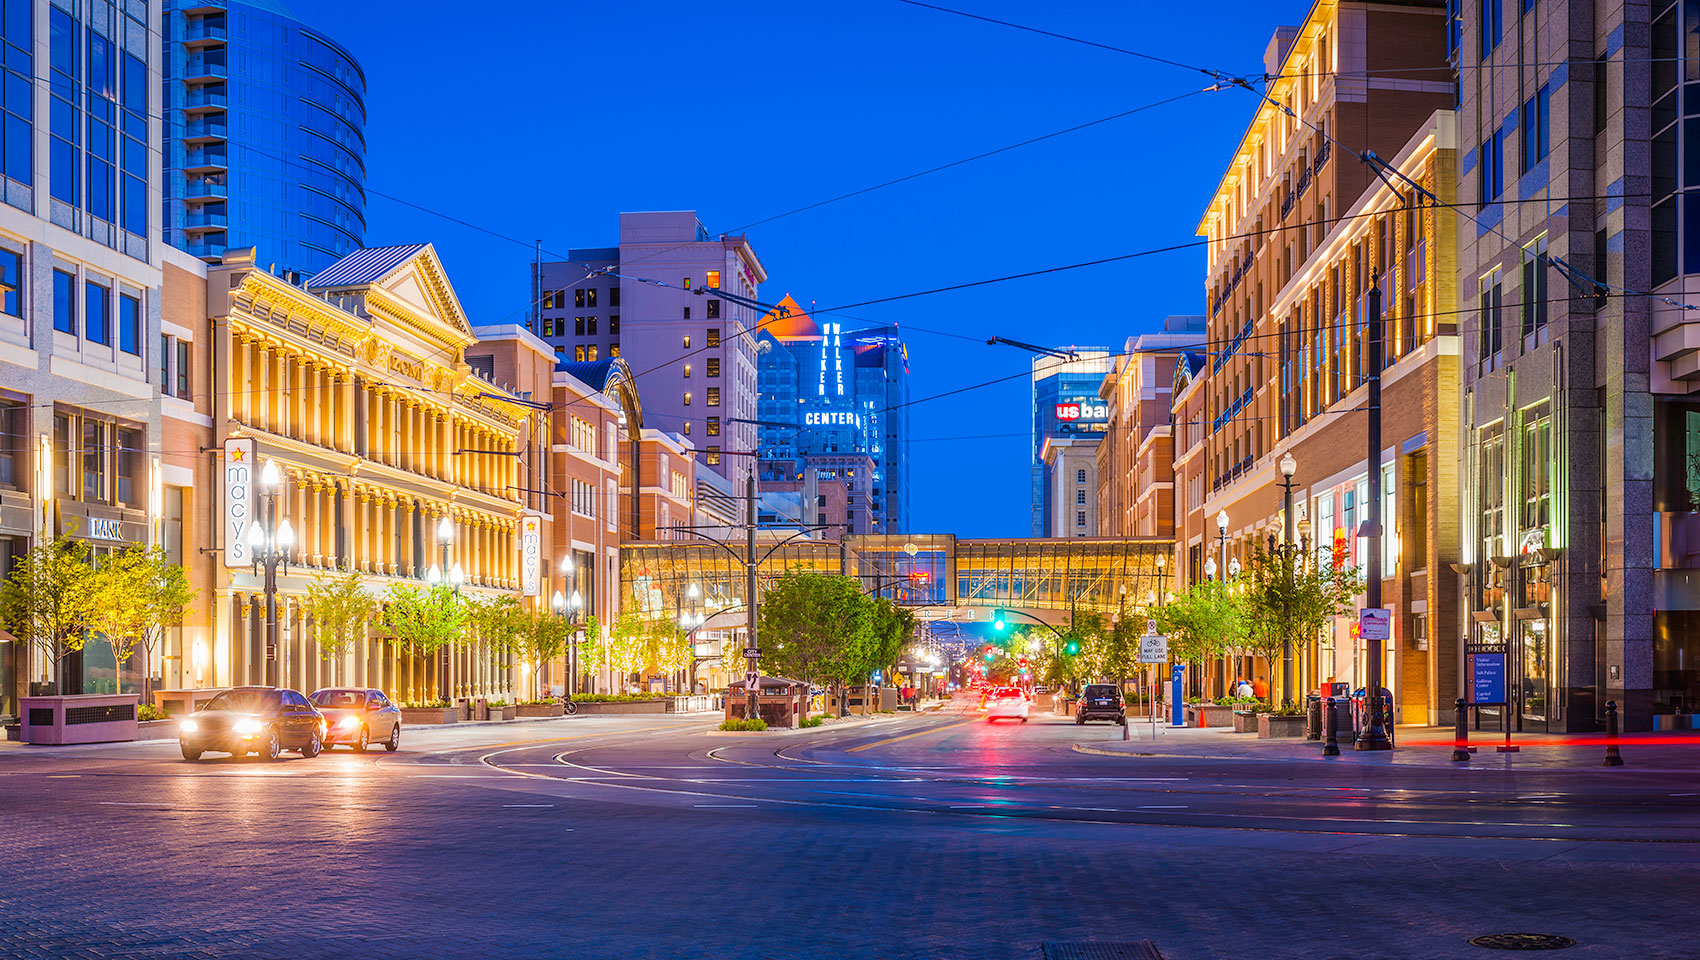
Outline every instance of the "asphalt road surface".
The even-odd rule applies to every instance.
[[[1090,756],[1072,749],[1080,741],[1120,739],[1120,729],[1041,718],[993,724],[962,711],[783,735],[719,736],[708,717],[577,718],[528,724],[410,732],[399,754],[333,752],[315,759],[182,762],[173,743],[0,751],[0,957],[509,958],[755,957],[1034,958],[1051,942],[1153,940],[1168,958],[1498,957],[1466,941],[1482,934],[1532,931],[1574,938],[1564,958],[1700,957],[1692,915],[1700,880],[1700,779],[1690,769],[1427,767],[1362,762]]]

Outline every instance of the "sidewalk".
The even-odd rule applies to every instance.
[[[1158,725],[1154,738],[1150,724],[1133,723],[1128,741],[1120,740],[1122,729],[1118,726],[1103,740],[1078,740],[1072,747],[1078,753],[1124,758],[1155,757],[1178,759],[1290,762],[1349,763],[1446,768],[1560,768],[1603,767],[1607,739],[1603,733],[1513,734],[1512,743],[1520,749],[1513,753],[1497,753],[1495,747],[1504,743],[1504,734],[1496,731],[1471,731],[1470,746],[1476,748],[1469,761],[1452,761],[1454,731],[1451,727],[1400,726],[1396,731],[1394,751],[1356,752],[1349,735],[1339,738],[1341,757],[1323,757],[1321,742],[1296,738],[1259,740],[1252,734],[1237,734],[1226,728],[1175,728]],[[1700,774],[1700,736],[1690,732],[1625,734],[1617,739],[1626,768]]]

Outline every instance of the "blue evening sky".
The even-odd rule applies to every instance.
[[[528,310],[530,241],[540,238],[547,252],[616,242],[619,211],[694,208],[709,231],[722,232],[823,199],[1208,86],[1202,74],[889,0],[842,3],[752,0],[729,6],[694,2],[524,2],[481,10],[460,0],[289,0],[298,16],[349,46],[368,72],[369,188],[527,242],[523,247],[374,195],[368,204],[368,244],[433,241],[474,323],[514,322]],[[1249,91],[1209,93],[752,228],[747,233],[771,275],[762,299],[844,304],[1187,242],[1257,101]],[[912,397],[917,400],[1027,369],[1027,354],[916,330],[1120,347],[1127,336],[1156,329],[1166,314],[1203,312],[1203,253],[1196,249],[849,310],[853,318],[908,325]],[[982,537],[1029,535],[1029,389],[1024,377],[910,407],[912,530]],[[960,0],[959,9],[1240,74],[1262,74],[1262,54],[1276,25],[1300,23],[1308,2],[1066,3]]]

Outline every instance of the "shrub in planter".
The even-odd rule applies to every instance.
[[[723,731],[742,732],[757,732],[764,731],[769,727],[765,720],[758,718],[750,719],[732,719],[724,721],[718,728]]]
[[[522,702],[516,706],[516,717],[562,717],[564,713],[563,705],[560,701],[549,698]]]
[[[800,721],[799,726],[802,728],[814,728],[822,726],[825,718],[823,714],[810,717],[807,717]]]

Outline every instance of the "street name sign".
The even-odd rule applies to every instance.
[[[1391,639],[1391,610],[1387,608],[1364,608],[1359,611],[1359,623],[1360,637],[1367,641],[1386,641]]]
[[[1169,660],[1168,647],[1168,636],[1158,634],[1148,634],[1140,638],[1139,662],[1143,664],[1158,664],[1165,663]]]

